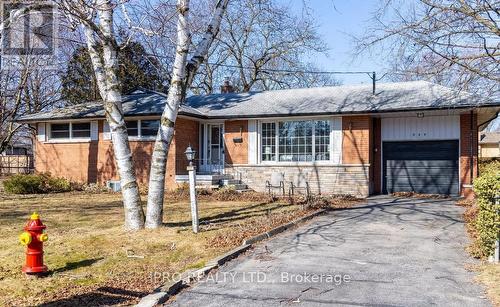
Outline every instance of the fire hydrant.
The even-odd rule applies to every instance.
[[[48,241],[48,235],[44,233],[45,226],[40,219],[38,214],[35,211],[31,216],[24,228],[25,231],[19,236],[20,243],[27,246],[26,257],[26,264],[23,266],[22,271],[27,274],[41,274],[47,272],[48,268],[43,263],[43,242]]]

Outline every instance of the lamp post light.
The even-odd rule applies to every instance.
[[[194,233],[198,233],[199,229],[198,210],[197,206],[196,191],[196,168],[193,164],[193,160],[195,160],[196,155],[196,151],[192,149],[189,144],[185,152],[186,157],[189,163],[187,169],[189,176],[190,203],[191,207],[192,223],[192,228]]]

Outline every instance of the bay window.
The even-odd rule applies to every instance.
[[[299,162],[330,161],[330,134],[331,128],[329,120],[302,120],[300,121],[286,121],[266,122],[261,124],[261,161],[290,162]]]

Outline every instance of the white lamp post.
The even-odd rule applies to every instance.
[[[190,201],[191,208],[192,222],[192,228],[194,233],[198,233],[199,229],[198,212],[196,194],[196,168],[193,164],[193,160],[194,160],[196,155],[196,151],[192,149],[189,144],[185,152],[186,157],[189,162],[187,168],[189,176]]]

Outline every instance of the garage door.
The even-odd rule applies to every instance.
[[[402,142],[383,142],[383,181],[384,193],[403,192],[411,191],[424,194],[440,194],[455,195],[459,194],[458,155],[459,144],[457,140],[451,140],[449,141],[424,141]]]

